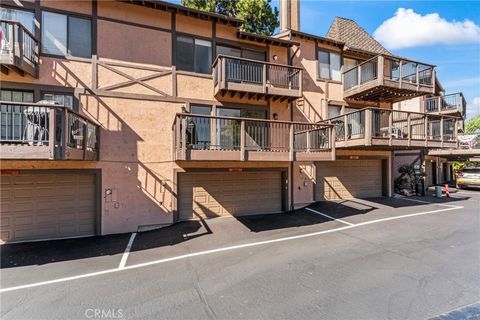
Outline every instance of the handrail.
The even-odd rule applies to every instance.
[[[303,68],[284,64],[274,63],[260,60],[256,60],[252,59],[238,57],[225,55],[219,54],[216,58],[212,64],[213,68],[221,58],[227,58],[244,61],[257,63],[275,66],[287,67],[288,68],[299,70],[303,70]]]
[[[13,20],[5,19],[0,19],[0,23],[4,22],[5,23],[15,24],[22,28],[24,32],[34,39],[34,40],[39,41],[39,39],[26,28],[21,22]]]
[[[370,62],[370,61],[377,60],[379,56],[383,56],[382,55],[378,55],[374,57],[364,61],[356,65],[351,68],[344,71],[341,73],[346,73],[354,69],[358,68],[358,67]]]
[[[84,115],[77,112],[63,105],[50,104],[34,103],[22,102],[8,101],[0,100],[0,104],[19,105],[24,106],[41,107],[45,107],[50,109],[53,108],[61,109],[65,109],[70,113],[74,114],[79,117],[86,121],[98,126],[98,124],[97,124],[90,119]]]
[[[254,118],[237,117],[221,116],[202,115],[200,114],[182,113],[177,113],[176,118],[180,116],[189,116],[202,118],[219,119],[233,120],[237,120],[242,121],[240,120],[249,121],[255,121],[269,123],[289,124],[300,125],[322,125],[326,127],[332,127],[335,125],[329,124],[325,124],[318,122],[315,123],[305,122],[283,121],[279,120],[262,119]]]

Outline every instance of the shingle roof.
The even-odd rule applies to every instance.
[[[344,42],[346,46],[354,49],[358,49],[371,52],[378,54],[382,54],[393,55],[372,37],[361,27],[354,21],[346,18],[336,17],[333,22],[328,31],[326,37],[334,40]]]

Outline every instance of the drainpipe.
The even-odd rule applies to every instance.
[[[290,189],[290,211],[294,211],[294,161],[290,161],[290,177],[289,181]],[[295,53],[294,51],[292,55],[290,50],[290,47],[287,52],[288,54],[288,59],[289,65],[293,65],[293,59],[298,51],[300,47],[297,47]],[[290,121],[293,122],[294,116],[294,107],[295,105],[293,101],[289,103],[290,107]],[[301,82],[304,79],[300,79]]]

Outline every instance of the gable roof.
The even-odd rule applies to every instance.
[[[326,35],[326,37],[337,41],[344,42],[346,47],[372,52],[378,54],[382,54],[393,55],[361,27],[354,21],[350,19],[340,17],[336,17],[330,27]]]

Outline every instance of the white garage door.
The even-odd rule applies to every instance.
[[[270,172],[216,172],[194,173],[180,173],[179,178],[179,220],[197,219],[224,216],[246,215],[282,212],[282,189],[281,172],[277,171]]]
[[[1,225],[1,242],[8,242],[47,239],[80,236],[95,235],[95,227],[96,210],[95,201],[95,174],[86,173],[21,173],[17,175],[1,174]]]
[[[329,200],[360,198],[377,197],[382,196],[382,160],[338,160],[331,162],[320,162],[316,163],[316,174],[317,178],[316,191],[316,201]]]

